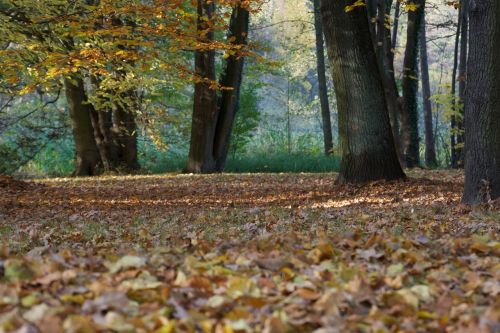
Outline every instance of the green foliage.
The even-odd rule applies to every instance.
[[[431,95],[431,100],[439,106],[440,106],[444,120],[449,121],[453,116],[458,120],[463,120],[463,104],[451,91],[451,87],[449,84],[441,85],[443,92],[438,94]]]
[[[261,114],[258,106],[260,99],[258,85],[250,83],[243,85],[241,93],[239,109],[234,122],[229,153],[233,156],[244,151],[245,148],[253,137],[261,119]]]

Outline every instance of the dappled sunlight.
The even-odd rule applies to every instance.
[[[189,175],[179,174],[124,176],[105,176],[93,178],[63,178],[32,181],[27,188],[21,188],[9,192],[0,198],[0,205],[5,218],[60,218],[64,219],[75,214],[85,215],[89,211],[107,211],[132,219],[145,215],[152,216],[161,216],[173,210],[183,210],[193,208],[208,210],[215,209],[247,208],[262,207],[313,209],[395,209],[412,206],[447,205],[457,205],[460,198],[462,177],[460,173],[444,173],[440,171],[411,171],[409,180],[389,182],[380,181],[361,186],[344,186],[335,184],[336,174],[247,174]]]

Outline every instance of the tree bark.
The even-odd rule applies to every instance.
[[[350,0],[321,1],[322,20],[325,31],[325,37],[338,104],[340,144],[342,155],[342,159],[338,183],[356,183],[382,179],[397,179],[405,177],[398,160],[393,140],[381,76],[379,71],[375,51],[372,43],[366,7],[358,7],[346,13],[345,7],[351,4]]]
[[[418,7],[417,9],[408,13],[407,40],[404,59],[403,92],[403,108],[402,121],[403,143],[403,150],[404,160],[406,167],[411,168],[419,166],[420,162],[419,151],[418,111],[417,92],[418,94],[418,49],[419,39],[418,37],[422,20],[422,13],[424,12],[425,0],[418,0],[414,2]]]
[[[81,78],[74,77],[64,79],[65,90],[72,126],[76,155],[76,167],[73,176],[90,176],[97,175],[101,169],[101,160],[94,136],[94,132],[91,120],[91,108],[87,101],[87,97],[85,91],[83,82]]]
[[[318,86],[318,91],[320,102],[323,132],[324,142],[324,151],[326,156],[332,154],[333,146],[333,141],[331,119],[330,108],[328,98],[326,75],[323,29],[321,20],[320,5],[320,0],[313,0],[314,8],[314,20],[316,39],[316,56],[317,64]]]
[[[195,73],[198,78],[195,84],[190,148],[186,172],[199,173],[215,172],[215,160],[213,154],[213,140],[215,127],[217,116],[217,97],[216,90],[211,86],[216,79],[215,75],[215,52],[212,50],[197,50],[195,53]],[[197,9],[198,13],[198,32],[205,31],[210,28],[207,23],[203,18],[211,19],[214,11],[214,3],[207,3],[203,0],[198,0],[198,5]],[[209,30],[204,37],[200,37],[200,40],[205,43],[212,41],[214,37],[213,31]]]
[[[123,93],[108,91],[108,94],[117,96],[119,93],[122,100],[117,102],[111,101],[113,106],[102,109],[96,109],[91,105],[88,106],[92,109],[91,116],[95,139],[99,150],[104,170],[109,171],[124,171],[129,172],[141,169],[138,160],[137,137],[137,128],[134,111],[137,107],[135,100],[134,91],[130,91]],[[94,77],[92,81],[94,89],[104,89],[100,85],[100,80]]]
[[[451,92],[453,105],[452,106],[453,111],[451,116],[450,123],[450,137],[451,159],[451,168],[458,168],[458,156],[456,147],[457,141],[457,118],[454,114],[456,111],[456,91],[457,75],[459,60],[459,51],[460,39],[462,23],[462,8],[460,7],[458,15],[458,21],[456,33],[455,38],[454,57],[452,73]]]
[[[475,204],[500,198],[500,82],[497,76],[500,71],[500,2],[496,0],[474,0],[469,3],[470,44],[467,68],[467,84],[465,106],[465,184],[462,202],[469,204]]]
[[[401,148],[399,122],[401,111],[401,105],[399,93],[395,77],[394,64],[394,50],[392,46],[393,43],[391,35],[391,31],[386,19],[390,15],[392,4],[392,0],[378,0],[378,11],[379,11],[377,23],[377,44],[376,42],[377,57],[383,81],[384,88],[394,141],[398,155],[401,160]],[[397,36],[397,31],[396,34],[394,38]]]
[[[462,168],[463,166],[463,155],[464,137],[463,114],[464,112],[463,107],[465,99],[465,96],[467,73],[468,38],[468,0],[461,0],[461,8],[462,14],[461,18],[460,47],[460,63],[458,71],[459,73],[458,81],[459,101],[462,106],[460,109],[460,115],[457,120],[456,152],[457,158],[457,167]]]
[[[244,62],[244,57],[239,54],[232,54],[227,57],[224,69],[220,79],[220,84],[223,89],[218,98],[217,90],[213,86],[216,79],[215,68],[215,52],[211,50],[196,50],[195,55],[195,71],[198,78],[195,86],[190,149],[186,171],[194,173],[206,173],[223,172],[229,148],[231,134],[235,116],[239,107],[239,100]],[[249,12],[241,6],[235,6],[231,16],[228,39],[232,45],[245,45],[247,40],[249,20]],[[198,32],[209,30],[204,36],[200,36],[200,42],[208,43],[213,40],[214,35],[206,21],[203,17],[211,18],[215,10],[213,2],[208,3],[204,0],[198,0]]]
[[[118,150],[118,168],[127,171],[127,172],[139,170],[140,166],[138,160],[137,135],[137,127],[133,110],[125,110],[122,105],[117,105],[112,114],[113,122],[112,131],[117,142]],[[129,93],[133,95],[133,92]]]
[[[425,161],[427,166],[432,168],[437,166],[437,162],[435,149],[435,145],[432,111],[430,82],[427,47],[426,33],[425,10],[422,19],[420,38],[420,50],[421,72],[421,76],[424,112],[425,134]]]
[[[240,93],[243,74],[244,63],[245,57],[235,54],[228,57],[225,62],[225,68],[221,76],[220,83],[223,88],[220,98],[218,100],[218,113],[217,124],[215,129],[214,154],[216,162],[216,172],[223,172],[230,144],[230,140],[235,117],[239,107]],[[230,21],[228,39],[232,45],[246,45],[248,36],[249,26],[249,11],[237,5],[233,9]]]

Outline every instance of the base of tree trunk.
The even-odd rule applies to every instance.
[[[390,180],[405,179],[406,176],[400,167],[398,161],[392,161],[388,159],[380,159],[380,154],[367,154],[363,156],[350,156],[344,159],[341,163],[339,175],[336,181],[339,184],[344,184],[363,183],[378,180]]]

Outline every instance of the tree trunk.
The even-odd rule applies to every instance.
[[[217,116],[217,95],[216,91],[212,86],[216,79],[215,75],[215,52],[212,50],[197,50],[195,53],[195,74],[197,77],[195,85],[190,148],[186,172],[199,173],[215,172],[215,159],[213,155],[213,145],[214,133]],[[200,34],[210,28],[207,22],[202,19],[206,18],[211,19],[214,12],[215,7],[214,3],[207,3],[203,0],[198,0],[198,5],[197,9],[198,17],[197,28]],[[200,36],[200,40],[205,43],[210,43],[214,37],[213,31],[209,30],[204,37]]]
[[[132,171],[139,170],[140,166],[138,160],[137,135],[137,127],[133,110],[126,110],[119,104],[112,112],[113,124],[112,131],[116,140],[118,148],[118,167],[128,172]]]
[[[376,42],[377,57],[382,77],[392,131],[397,153],[401,158],[401,149],[399,124],[399,120],[401,113],[401,106],[399,93],[395,77],[394,64],[394,50],[392,47],[391,31],[386,19],[390,15],[392,4],[392,0],[378,0],[378,7],[379,11],[377,23],[377,44]]]
[[[395,50],[397,45],[397,39],[399,23],[400,10],[401,2],[397,0],[395,4],[395,9],[393,23],[393,27],[391,41],[391,46],[392,50]],[[394,52],[392,52],[392,63],[394,60]]]
[[[239,103],[244,63],[244,56],[237,55],[231,55],[226,59],[225,68],[221,76],[220,83],[223,88],[221,96],[218,101],[218,113],[217,124],[215,129],[214,146],[214,154],[216,162],[216,172],[223,172],[230,144],[230,140],[235,117],[239,107]],[[233,8],[229,29],[228,39],[232,45],[246,45],[247,41],[249,26],[249,11],[239,6]],[[231,89],[224,89],[224,87],[229,88]]]
[[[119,163],[118,158],[118,148],[116,144],[111,131],[112,125],[111,112],[97,111],[90,104],[91,112],[91,117],[95,140],[99,151],[103,166],[103,170],[108,171],[115,170]]]
[[[367,9],[363,7],[358,7],[346,13],[345,7],[353,3],[349,0],[340,0],[336,1],[321,1],[322,20],[325,31],[325,37],[338,105],[340,146],[342,153],[342,159],[338,183],[356,183],[382,179],[397,179],[405,177],[398,160],[390,127],[390,123],[385,98],[382,80],[378,67],[375,51],[373,47],[367,15]]]
[[[419,151],[418,111],[417,92],[418,94],[418,47],[420,26],[422,21],[422,13],[424,12],[425,0],[418,0],[414,2],[418,7],[417,9],[408,13],[407,40],[404,59],[403,92],[403,111],[402,118],[403,148],[404,160],[406,167],[411,168],[419,166],[420,162]]]
[[[452,75],[451,89],[452,101],[453,105],[452,106],[453,111],[451,116],[450,123],[450,136],[451,158],[451,168],[458,168],[458,156],[456,147],[457,139],[457,118],[454,113],[456,112],[456,89],[457,75],[459,59],[459,45],[462,23],[462,8],[460,7],[458,15],[458,21],[456,33],[455,38],[454,57]]]
[[[330,108],[328,98],[326,75],[326,71],[324,49],[324,44],[323,29],[321,20],[320,5],[320,0],[313,0],[314,6],[314,19],[316,38],[316,56],[317,64],[318,86],[318,91],[320,102],[324,141],[324,151],[326,156],[332,154],[333,146],[333,141]]]
[[[462,0],[461,5],[462,17],[461,15],[460,51],[459,79],[458,77],[459,85],[459,100],[462,105],[460,109],[460,115],[457,120],[456,152],[457,158],[457,167],[462,168],[463,166],[463,155],[464,137],[463,114],[463,106],[465,99],[467,68],[468,42],[468,0]]]
[[[64,81],[66,96],[72,125],[76,154],[76,167],[73,175],[78,176],[91,176],[96,175],[100,172],[101,166],[101,161],[94,134],[91,118],[91,107],[87,102],[87,98],[82,79],[75,77],[69,79],[67,77]]]
[[[470,44],[467,67],[467,83],[465,107],[465,186],[462,201],[468,204],[475,204],[492,200],[500,197],[500,84],[497,75],[500,71],[500,2],[496,0],[478,0],[469,2]]]
[[[425,15],[425,11],[423,12],[420,39],[420,50],[421,72],[422,91],[423,97],[425,132],[425,161],[427,166],[432,168],[437,166],[437,162],[435,148],[435,140],[434,138],[432,113],[431,94],[428,60]]]
[[[225,63],[225,67],[221,76],[220,83],[223,89],[218,99],[216,89],[212,87],[215,81],[215,52],[211,50],[196,50],[195,55],[195,72],[198,78],[195,84],[194,100],[191,135],[190,149],[186,171],[194,173],[210,173],[223,171],[228,152],[233,123],[238,108],[244,61],[244,57],[238,54],[229,55]],[[243,8],[238,6],[233,8],[230,24],[228,38],[231,44],[238,45],[246,44],[248,32],[249,18],[249,12]],[[213,2],[208,3],[204,0],[198,0],[198,31],[207,31],[209,26],[203,17],[211,18],[215,10]],[[215,37],[211,30],[204,36],[199,37],[201,42],[208,43]]]

